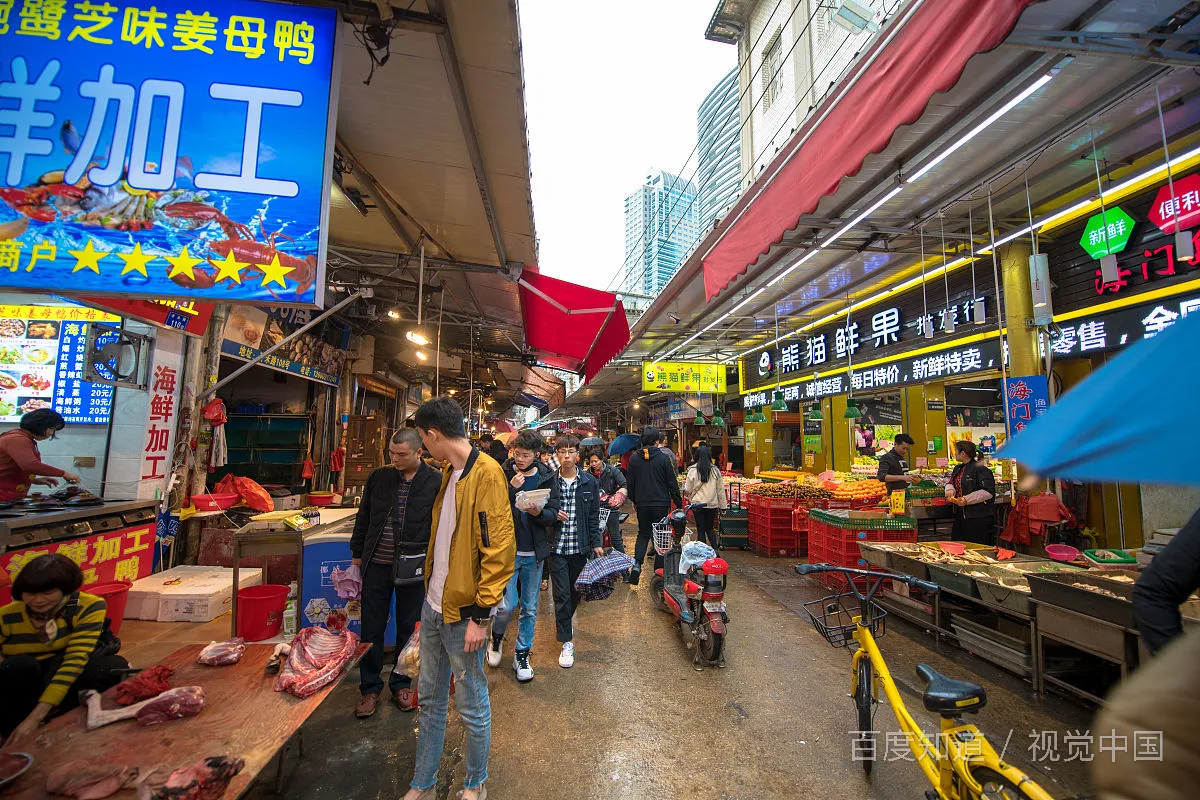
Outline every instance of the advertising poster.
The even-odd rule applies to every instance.
[[[40,408],[52,408],[60,413],[68,424],[108,424],[113,394],[113,386],[82,380],[85,363],[88,323],[120,324],[120,317],[91,309],[68,306],[34,306],[0,305],[0,422],[17,423],[25,413]]]
[[[1004,389],[1007,400],[1007,434],[1010,438],[1021,432],[1034,420],[1044,415],[1049,408],[1049,391],[1047,378],[1043,375],[1009,377],[1004,380]]]
[[[330,385],[338,385],[345,359],[345,351],[328,344],[313,336],[304,333],[258,363],[266,368],[299,376],[306,379]],[[249,361],[288,336],[297,327],[282,320],[278,315],[245,306],[234,308],[227,320],[221,348],[222,354],[240,360]]]
[[[75,3],[14,0],[0,5],[0,215],[0,283],[12,288],[174,299],[315,305],[321,303],[331,154],[337,12],[332,9],[243,0]]]

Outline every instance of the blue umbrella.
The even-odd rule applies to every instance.
[[[640,446],[641,440],[639,434],[631,433],[619,434],[608,447],[608,454],[611,456],[620,456]]]
[[[1194,365],[1200,339],[1200,313],[1182,319],[1154,337],[1137,342],[1062,397],[1056,404],[1008,442],[997,455],[1017,460],[1041,475],[1099,482],[1125,481],[1169,484],[1200,485],[1200,470],[1196,470],[1194,454],[1181,438],[1180,418],[1200,395],[1200,372]]]

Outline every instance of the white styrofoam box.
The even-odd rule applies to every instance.
[[[233,591],[233,569],[210,566],[181,566],[137,580],[131,588],[124,618],[140,619],[163,622],[207,622],[231,610]],[[262,570],[258,568],[242,568],[239,573],[239,589],[262,584]]]
[[[298,510],[303,506],[305,498],[304,494],[293,494],[281,497],[273,497],[275,511]]]

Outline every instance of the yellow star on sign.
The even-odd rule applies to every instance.
[[[99,275],[100,271],[98,263],[110,254],[108,251],[95,251],[93,240],[89,239],[83,250],[68,250],[70,254],[76,257],[77,261],[72,273],[77,272],[85,268],[89,269]]]
[[[258,265],[263,271],[263,279],[261,285],[264,287],[271,283],[277,283],[281,288],[287,289],[284,277],[295,269],[294,267],[285,267],[280,264],[278,252],[273,257],[270,264],[262,265]]]
[[[194,258],[190,255],[185,245],[179,255],[175,256],[163,256],[172,266],[168,278],[172,279],[179,275],[186,275],[190,280],[196,281],[194,266],[203,262],[203,259]]]
[[[145,277],[148,277],[146,266],[148,262],[154,260],[157,256],[143,253],[140,243],[136,243],[134,250],[130,253],[117,253],[117,256],[126,263],[121,272],[122,276],[130,272],[138,272]]]
[[[224,260],[220,262],[209,262],[218,268],[218,273],[214,282],[219,282],[227,278],[233,282],[241,285],[241,270],[250,265],[246,262],[241,262],[236,260],[231,249]]]

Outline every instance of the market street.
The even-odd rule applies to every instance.
[[[728,599],[731,619],[726,669],[696,672],[668,616],[655,611],[645,586],[631,592],[623,583],[607,601],[584,604],[579,611],[576,667],[563,671],[555,662],[553,609],[544,593],[534,646],[535,681],[518,686],[511,668],[511,636],[501,668],[490,671],[493,711],[492,755],[488,784],[493,797],[752,800],[789,797],[838,798],[919,798],[927,787],[915,763],[897,760],[878,762],[869,784],[851,757],[852,704],[848,698],[850,652],[832,648],[812,630],[800,604],[825,591],[792,571],[792,561],[726,550],[731,566]],[[908,703],[927,731],[936,729],[936,717],[923,711],[913,667],[922,660],[954,677],[983,682],[990,702],[976,721],[999,750],[1012,729],[1008,755],[1058,797],[1074,796],[1087,788],[1086,766],[1077,761],[1047,765],[1030,763],[1030,730],[1087,731],[1092,713],[1082,705],[1054,697],[1037,700],[1026,683],[950,646],[935,647],[932,638],[900,622],[880,642]],[[417,718],[382,702],[375,718],[361,722],[353,717],[358,681],[348,680],[330,697],[304,729],[304,760],[289,755],[281,794],[297,800],[399,797],[411,778]],[[453,797],[462,785],[462,727],[452,707],[439,785],[439,798]],[[875,719],[881,732],[899,730],[883,706]],[[250,797],[271,797],[268,785],[258,785]]]

